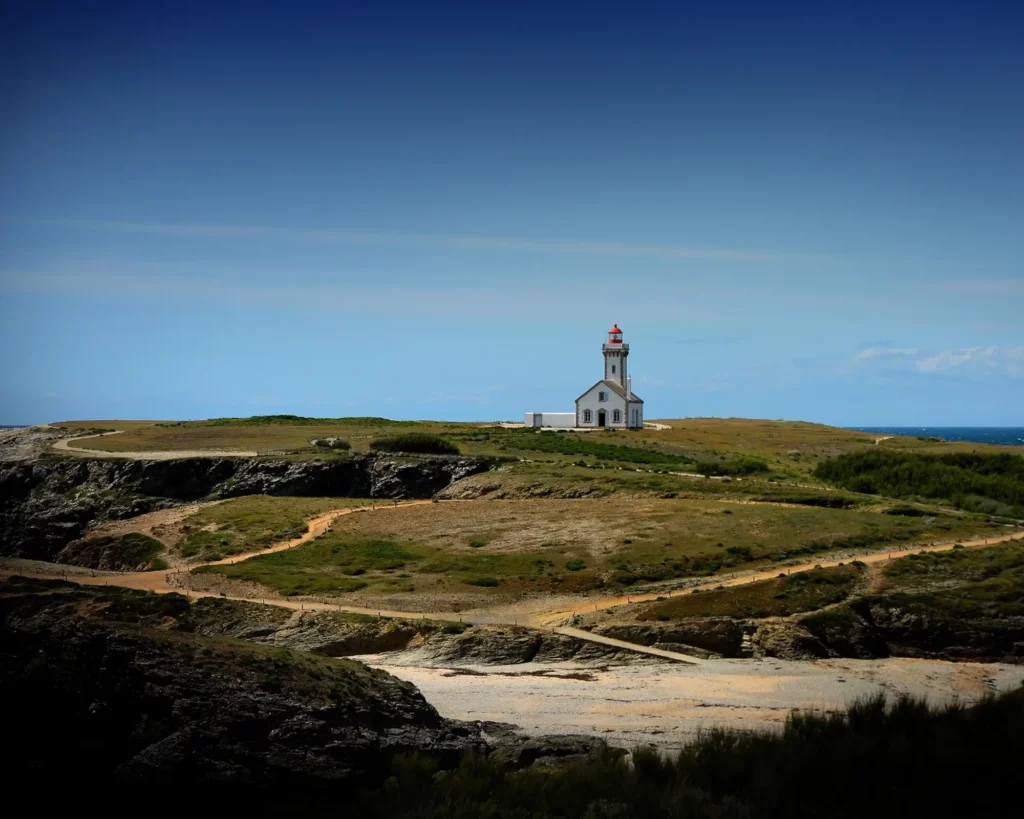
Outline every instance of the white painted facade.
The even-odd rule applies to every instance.
[[[539,428],[626,428],[643,429],[643,401],[631,391],[631,378],[627,373],[627,361],[629,353],[629,345],[622,342],[622,330],[616,325],[608,332],[608,339],[602,346],[604,361],[604,377],[577,399],[575,413],[547,413],[533,412],[525,414],[525,426]]]

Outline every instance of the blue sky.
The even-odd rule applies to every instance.
[[[1013,3],[635,3],[355,4],[3,2],[0,26],[0,350],[0,424],[77,418],[186,418],[275,413],[481,420],[520,417],[525,410],[564,411],[601,373],[600,343],[615,321],[631,346],[631,371],[649,417],[736,416],[800,419],[839,424],[1021,425],[1024,414],[1024,10]]]

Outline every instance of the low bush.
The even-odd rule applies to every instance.
[[[423,753],[395,757],[385,784],[364,780],[365,790],[354,799],[353,813],[370,819],[445,816],[454,819],[510,819],[522,817],[576,819],[623,817],[688,817],[692,819],[753,819],[782,816],[794,819],[931,816],[967,813],[974,815],[1013,813],[1019,760],[1024,752],[1024,692],[1019,690],[966,707],[959,702],[937,707],[907,696],[889,700],[882,694],[856,703],[845,713],[792,713],[780,732],[743,732],[709,729],[676,754],[663,754],[650,747],[635,749],[628,758],[620,751],[605,749],[571,764],[517,769],[496,756],[467,755],[453,767]]]
[[[346,440],[338,438],[328,437],[330,438],[320,438],[312,440],[311,443],[315,447],[328,449],[336,451],[347,451],[351,449],[351,444]]]
[[[819,463],[814,472],[815,476],[853,491],[902,498],[920,497],[948,501],[962,508],[992,513],[1024,515],[1024,457],[1007,453],[993,454],[953,453],[938,455],[896,452],[880,450],[845,454]]]
[[[378,439],[371,442],[370,447],[371,451],[384,452],[449,455],[456,455],[461,454],[459,448],[450,442],[439,436],[426,433],[409,433],[402,435]]]

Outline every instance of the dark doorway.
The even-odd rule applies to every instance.
[[[598,427],[606,427],[606,411],[602,409],[598,411]]]

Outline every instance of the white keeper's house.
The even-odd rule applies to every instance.
[[[602,346],[604,361],[604,377],[576,399],[574,413],[526,413],[525,425],[529,427],[594,428],[628,428],[641,429],[643,425],[643,401],[631,390],[631,379],[627,371],[629,345],[622,342],[622,331],[616,323],[608,332],[608,339]]]

